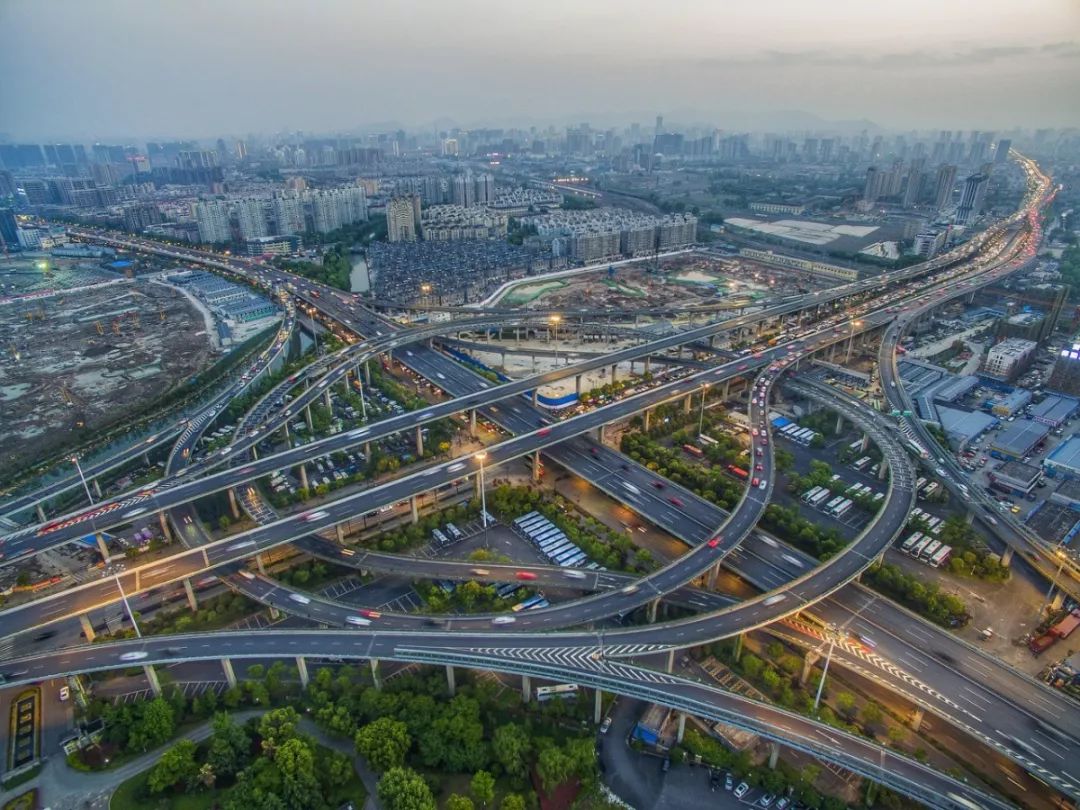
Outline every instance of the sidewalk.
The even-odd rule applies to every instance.
[[[162,753],[184,738],[199,743],[211,735],[211,720],[204,723],[175,738],[165,745],[141,756],[113,770],[88,773],[71,769],[62,753],[58,751],[50,754],[37,778],[12,790],[0,793],[0,806],[34,787],[39,789],[39,805],[54,810],[103,810],[108,807],[111,795],[121,783],[154,765]],[[380,810],[376,795],[377,776],[356,753],[351,741],[331,737],[306,717],[301,717],[299,728],[319,743],[349,756],[368,794],[363,810]],[[239,724],[264,714],[265,710],[250,709],[232,713],[233,720]]]

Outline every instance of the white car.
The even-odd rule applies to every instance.
[[[302,605],[307,605],[311,603],[311,599],[303,595],[295,593],[290,593],[289,597],[292,601],[296,602]]]
[[[578,580],[587,578],[585,572],[574,570],[568,570],[564,571],[564,575],[569,578]]]
[[[301,516],[301,519],[307,522],[319,520],[328,516],[328,512],[324,510],[319,510],[313,512],[307,513]]]
[[[133,652],[123,653],[120,657],[120,661],[135,661],[144,659],[148,657],[148,652],[144,651],[135,651]]]
[[[256,546],[256,540],[247,540],[227,546],[225,551],[236,551]]]
[[[502,625],[511,624],[516,621],[516,617],[510,616],[498,616],[492,619],[492,625]]]
[[[256,579],[256,576],[250,572],[245,570],[240,570],[239,574],[246,579],[253,581]]]
[[[345,621],[349,624],[357,626],[367,626],[371,624],[371,621],[365,618],[358,616],[347,616]]]

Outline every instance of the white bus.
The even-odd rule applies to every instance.
[[[832,514],[833,510],[841,504],[845,499],[843,496],[836,496],[828,502],[824,508],[824,511],[829,514]]]
[[[808,502],[811,506],[818,507],[832,494],[828,489],[822,488],[819,492],[808,500]]]
[[[950,546],[944,544],[933,556],[930,561],[930,565],[935,568],[937,568],[944,564],[950,559],[952,550]]]
[[[910,553],[913,548],[923,536],[920,532],[915,532],[906,539],[901,546],[901,550],[905,553]]]
[[[835,518],[839,518],[852,508],[853,502],[849,499],[843,499],[840,503],[829,512]]]
[[[929,562],[932,558],[942,546],[942,544],[939,540],[933,539],[922,550],[919,555],[919,560],[925,562]]]
[[[861,471],[871,462],[872,458],[868,456],[864,456],[859,459],[852,465],[854,469]]]
[[[804,493],[801,497],[804,503],[809,503],[813,497],[823,490],[823,488],[819,486],[815,486],[809,490]]]
[[[921,539],[911,548],[909,552],[912,557],[918,558],[921,553],[931,541],[931,537],[927,535],[923,535]]]

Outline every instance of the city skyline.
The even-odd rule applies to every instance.
[[[0,67],[12,80],[4,89],[5,122],[0,135],[19,140],[175,136],[190,137],[297,129],[327,132],[396,127],[539,125],[587,120],[602,125],[648,119],[659,109],[673,122],[704,123],[727,129],[824,130],[862,125],[890,128],[990,128],[1075,126],[1080,108],[1080,8],[1066,0],[1041,0],[1022,9],[1007,3],[956,2],[944,9],[924,0],[908,4],[901,15],[866,7],[783,2],[733,15],[723,9],[676,2],[658,16],[645,4],[592,3],[584,10],[563,1],[515,10],[511,20],[486,3],[466,2],[447,7],[418,2],[372,7],[323,2],[299,11],[293,4],[233,2],[221,7],[200,3],[145,5],[109,0],[89,7],[54,2],[6,4],[0,18],[9,36]],[[70,43],[98,43],[91,52]]]

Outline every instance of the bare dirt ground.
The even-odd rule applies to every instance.
[[[0,464],[17,468],[41,459],[85,433],[117,423],[169,391],[214,362],[203,318],[180,294],[165,287],[136,281],[0,306]]]

